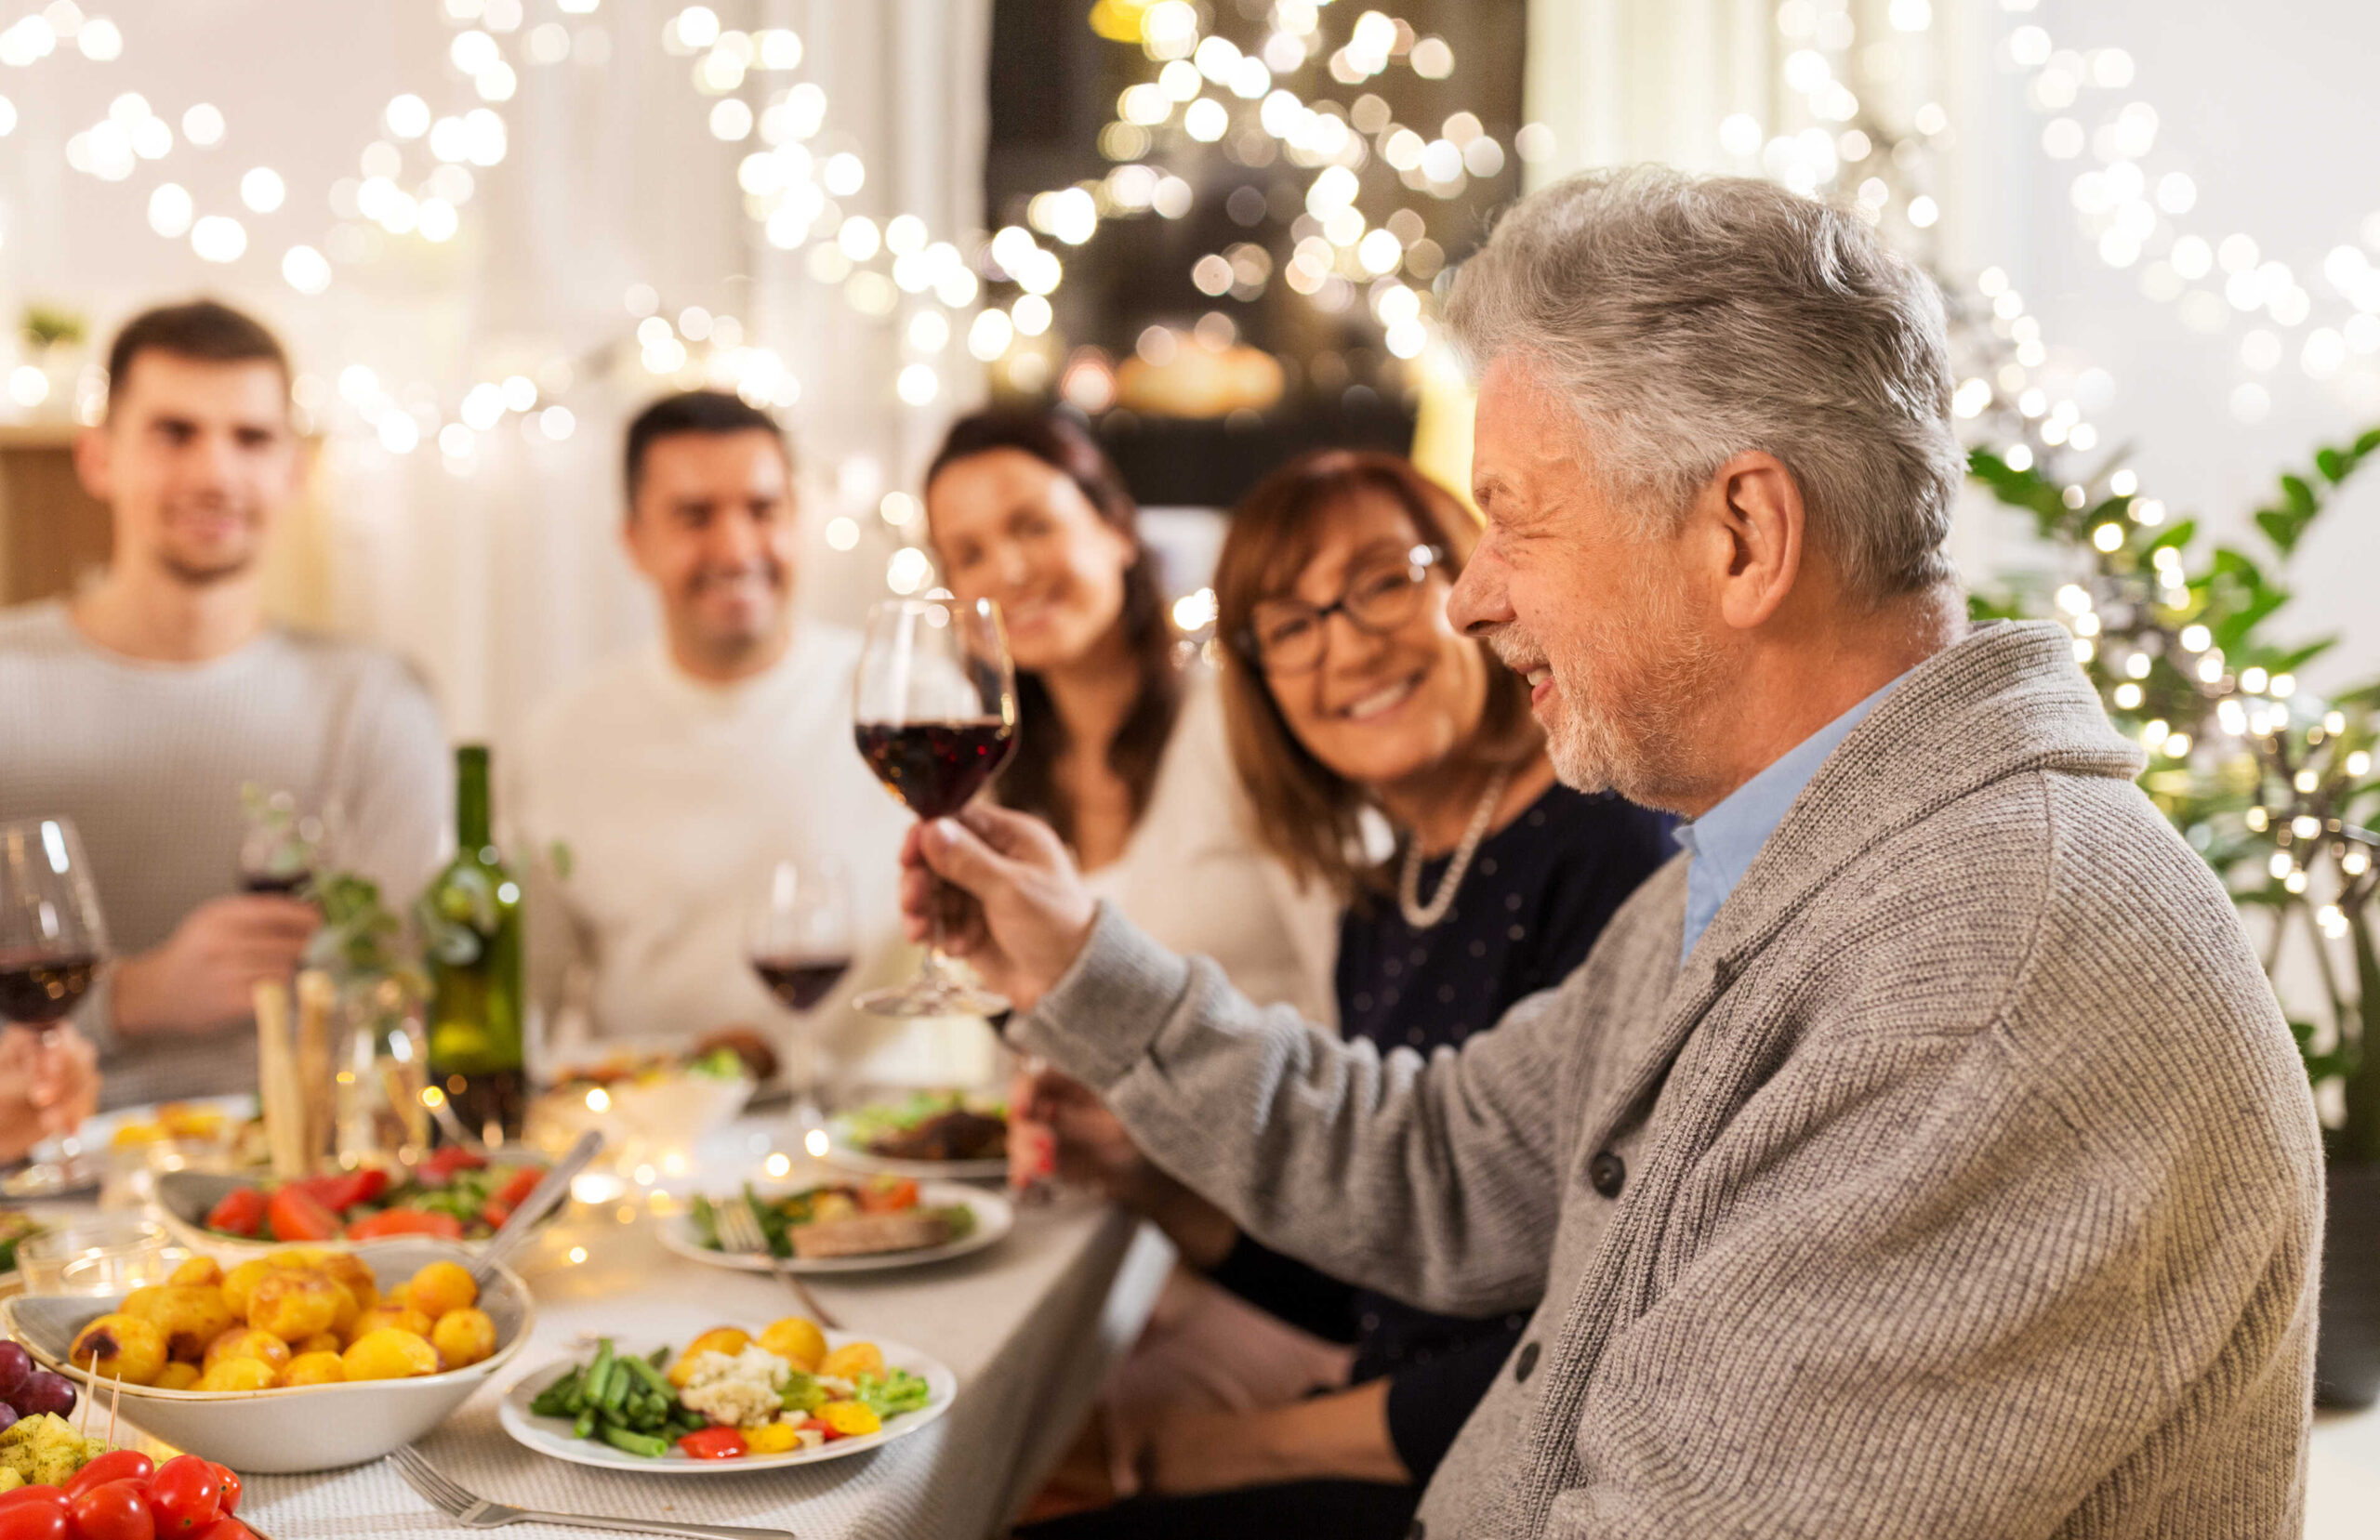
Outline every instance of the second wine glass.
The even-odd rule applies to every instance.
[[[1014,748],[1018,717],[1014,675],[998,607],[989,600],[930,599],[884,601],[871,610],[854,687],[854,731],[860,752],[880,782],[922,821],[956,814],[997,773]],[[934,908],[932,945],[917,978],[905,985],[863,995],[855,1002],[861,1009],[890,1016],[993,1016],[1010,1007],[1006,998],[956,978],[943,955],[940,909]]]
[[[783,1006],[806,1020],[851,968],[853,955],[848,878],[841,866],[832,859],[787,858],[772,863],[747,919],[746,954],[760,981]],[[823,1117],[817,1103],[818,1049],[814,1029],[785,1044],[784,1073],[794,1097],[794,1116],[805,1136]]]

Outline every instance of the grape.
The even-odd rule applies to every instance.
[[[36,1370],[8,1398],[20,1414],[27,1416],[46,1413],[64,1416],[73,1411],[77,1400],[74,1386],[61,1375],[46,1371]]]
[[[26,1349],[18,1343],[0,1341],[0,1402],[8,1399],[34,1370],[34,1362]]]
[[[19,1420],[20,1415],[14,1407],[6,1402],[0,1402],[0,1432],[4,1432]]]

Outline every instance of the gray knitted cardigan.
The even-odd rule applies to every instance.
[[[2059,628],[1985,627],[1915,668],[1842,744],[1803,792],[1681,969],[1685,857],[1646,884],[1564,985],[1519,1003],[1493,1031],[1429,1059],[1338,1040],[1238,997],[1210,963],[1165,954],[1108,908],[1068,976],[1011,1031],[1019,1043],[1095,1085],[1153,1159],[1221,1204],[1258,1239],[1341,1276],[1450,1313],[1534,1310],[1526,1336],[1425,1494],[1421,1518],[1431,1536],[2281,1536],[2299,1531],[2322,1193],[2319,1129],[2286,1027],[2233,909],[2215,878],[2131,783],[2140,757],[2110,730]]]

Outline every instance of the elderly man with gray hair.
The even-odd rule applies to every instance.
[[[1644,170],[1574,178],[1520,204],[1457,279],[1448,322],[1480,371],[1474,486],[1488,529],[1450,598],[1452,615],[1528,678],[1563,779],[1689,815],[1686,853],[1636,892],[1579,972],[1454,1052],[1381,1055],[1242,1001],[1210,964],[1167,954],[1088,895],[1046,829],[982,809],[913,833],[906,895],[913,928],[939,902],[979,967],[1020,1005],[1010,1036],[1100,1089],[1144,1150],[1272,1246],[1430,1308],[1472,1315],[1534,1308],[1524,1339],[1425,1494],[1415,1535],[2281,1536],[2299,1530],[2322,1185],[2316,1121],[2285,1024],[2223,888],[2132,783],[2141,757],[2111,729],[2055,625],[1968,625],[1942,546],[1961,471],[1939,299],[1856,217],[1763,183]]]

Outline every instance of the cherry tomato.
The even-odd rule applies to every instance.
[[[121,1449],[106,1453],[89,1461],[66,1484],[65,1493],[70,1501],[97,1486],[114,1481],[148,1481],[156,1468],[150,1456],[136,1450]]]
[[[327,1202],[331,1207],[343,1214],[353,1207],[377,1201],[386,1192],[390,1183],[389,1173],[377,1167],[365,1167],[347,1174],[342,1179],[342,1185]]]
[[[483,1157],[459,1146],[446,1146],[434,1151],[415,1167],[418,1179],[429,1185],[444,1185],[460,1170],[484,1168],[487,1163]]]
[[[462,1233],[462,1222],[452,1215],[408,1209],[389,1209],[368,1215],[349,1224],[344,1231],[350,1240],[366,1240],[403,1235],[423,1235],[450,1240],[460,1240]]]
[[[490,1198],[480,1213],[482,1220],[493,1228],[501,1226],[510,1216],[513,1210],[535,1190],[545,1175],[544,1167],[525,1166],[518,1169]]]
[[[797,1430],[813,1430],[821,1433],[823,1441],[831,1442],[847,1436],[823,1420],[815,1416],[809,1416],[797,1425]]]
[[[747,1454],[747,1447],[742,1434],[734,1428],[715,1427],[684,1435],[677,1441],[679,1446],[691,1457],[698,1459],[724,1459],[740,1457]]]
[[[76,1540],[155,1540],[155,1530],[141,1481],[122,1479],[98,1485],[70,1499],[68,1519]]]
[[[215,1466],[197,1455],[184,1454],[168,1460],[149,1481],[148,1503],[157,1537],[181,1537],[215,1521],[219,1517],[221,1486]]]
[[[278,1189],[268,1201],[267,1217],[275,1239],[284,1243],[322,1241],[340,1235],[339,1220],[323,1203],[294,1184]]]
[[[69,1540],[71,1533],[70,1509],[62,1492],[57,1487],[46,1486],[19,1488],[0,1497],[0,1540]]]
[[[188,1540],[257,1540],[255,1533],[249,1527],[236,1519],[221,1518],[191,1535]]]
[[[264,1194],[255,1188],[239,1188],[228,1193],[209,1211],[205,1222],[206,1229],[254,1237],[264,1217],[267,1205]]]
[[[244,1492],[244,1485],[239,1475],[226,1466],[216,1464],[212,1466],[218,1477],[220,1490],[219,1512],[227,1516],[235,1512]]]
[[[912,1178],[879,1174],[860,1190],[859,1205],[865,1213],[885,1213],[904,1211],[917,1206],[919,1201],[919,1185]]]
[[[0,1513],[14,1507],[31,1504],[53,1503],[62,1510],[66,1498],[62,1488],[49,1484],[35,1484],[18,1487],[0,1494]]]

